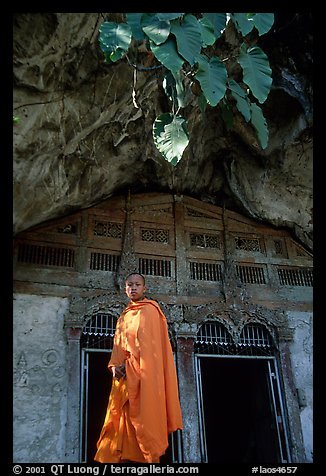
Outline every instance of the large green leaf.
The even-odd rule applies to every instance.
[[[146,37],[141,27],[141,19],[144,14],[145,13],[126,13],[126,16],[127,22],[131,28],[132,32],[132,36],[137,40],[142,40]]]
[[[271,28],[274,23],[274,13],[257,13],[253,15],[252,20],[255,26],[258,31],[259,35],[262,35],[268,32]]]
[[[156,45],[150,40],[150,47],[155,56],[158,60],[161,63],[168,69],[173,72],[179,71],[183,67],[184,60],[179,54],[176,48],[175,42],[172,38],[168,38],[165,43],[160,45]]]
[[[178,108],[186,107],[186,91],[184,87],[183,81],[183,77],[181,71],[175,72],[167,71],[164,77],[163,83],[163,87],[167,96],[168,96],[175,106],[176,104]]]
[[[208,19],[204,17],[198,20],[199,25],[201,30],[202,42],[202,46],[205,47],[215,44],[216,38],[214,34],[214,28],[212,24]]]
[[[221,35],[225,29],[226,25],[226,13],[202,13],[203,17],[204,17],[210,21],[210,22],[213,26],[215,39],[218,39]]]
[[[170,33],[170,22],[167,20],[160,20],[156,14],[145,14],[142,16],[141,23],[142,29],[147,36],[157,45],[165,42],[168,37]]]
[[[188,13],[180,23],[179,19],[171,21],[171,32],[176,36],[177,49],[181,56],[186,60],[193,66],[196,61],[199,54],[201,50],[201,44],[202,40],[200,27],[196,17]]]
[[[165,113],[157,117],[153,125],[153,137],[155,145],[164,158],[173,165],[176,165],[182,157],[183,153],[189,142],[187,128],[187,124],[184,118],[180,116],[175,116],[169,113]]]
[[[206,98],[208,103],[212,106],[216,106],[220,100],[224,97],[226,90],[227,76],[227,72],[225,67],[223,63],[216,57],[209,60],[206,56],[200,55],[198,58],[198,70],[195,76],[198,80],[200,82],[201,88]]]
[[[182,16],[185,13],[156,13],[157,17],[161,20],[173,20]]]
[[[112,61],[117,61],[127,52],[131,42],[132,33],[129,25],[124,23],[107,22],[103,22],[99,30],[99,41],[101,49],[105,55],[106,58]]]
[[[231,18],[237,29],[243,36],[245,36],[253,30],[254,24],[252,20],[252,16],[247,13],[231,13]]]
[[[268,136],[269,136],[267,124],[266,120],[261,109],[257,104],[253,103],[251,105],[251,112],[252,110],[251,118],[251,122],[256,130],[257,132],[259,141],[263,150],[266,148],[268,144]]]
[[[268,59],[264,52],[257,46],[252,47],[247,50],[245,44],[243,44],[240,49],[239,62],[243,70],[243,80],[249,87],[254,95],[261,104],[265,101],[270,91],[272,83],[271,70]]]
[[[249,122],[251,115],[250,102],[246,93],[235,80],[231,79],[229,82],[229,87],[231,91],[232,96],[235,98],[237,108],[241,114],[242,114],[246,121],[247,122]]]

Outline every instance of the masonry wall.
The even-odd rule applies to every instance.
[[[15,294],[13,309],[13,339],[14,353],[13,372],[14,378],[13,397],[14,417],[13,421],[14,459],[15,463],[20,463],[60,462],[64,461],[65,443],[65,428],[67,416],[67,401],[66,340],[64,330],[64,317],[68,304],[68,300],[63,298],[22,294]]]
[[[313,334],[312,313],[296,312],[287,312],[290,325],[294,330],[294,338],[290,345],[292,366],[293,374],[300,412],[300,416],[305,450],[307,462],[313,462]]]

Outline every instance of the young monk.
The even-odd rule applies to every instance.
[[[97,451],[93,460],[104,463],[108,462],[117,463],[129,462],[150,463],[158,463],[168,447],[168,434],[182,428],[182,418],[179,400],[177,377],[171,345],[169,340],[167,322],[157,302],[147,299],[144,295],[146,291],[145,280],[141,274],[133,273],[126,278],[125,290],[130,302],[117,321],[112,354],[108,366],[113,376],[111,391],[104,423],[97,445]]]

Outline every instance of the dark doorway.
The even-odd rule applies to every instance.
[[[200,364],[205,432],[206,436],[207,457],[208,463],[266,463],[273,464],[281,461],[275,415],[273,408],[269,380],[269,371],[267,359],[251,358],[232,358],[200,357]]]
[[[94,456],[96,452],[96,444],[100,434],[105,418],[112,381],[112,377],[107,367],[111,355],[110,351],[89,349],[84,351],[84,373],[83,396],[83,420],[82,425],[83,429],[82,444],[82,462],[90,463],[94,461]],[[169,464],[176,461],[178,454],[178,432],[175,433],[169,437],[169,446],[166,452],[160,459],[161,464]]]
[[[83,448],[84,462],[94,462],[94,458],[96,451],[96,444],[100,435],[106,412],[112,380],[111,374],[107,367],[111,353],[106,351],[97,351],[91,350],[85,352],[86,356],[85,360],[84,369],[85,375],[83,392],[84,394],[83,417]]]

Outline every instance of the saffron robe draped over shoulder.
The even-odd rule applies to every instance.
[[[97,444],[97,450],[94,460],[101,462],[120,462],[126,460],[151,463],[159,462],[159,458],[164,454],[168,446],[168,434],[182,428],[182,418],[179,397],[176,370],[171,345],[169,339],[166,319],[157,302],[145,298],[140,301],[130,303],[118,319],[114,339],[114,344],[110,361],[107,367],[126,365],[126,379],[113,379],[105,420]]]

